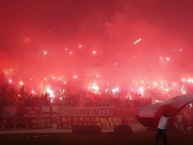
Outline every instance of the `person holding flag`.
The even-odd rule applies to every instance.
[[[157,145],[159,141],[161,136],[162,136],[163,141],[165,145],[167,145],[166,129],[166,128],[168,121],[169,117],[168,119],[167,116],[166,112],[164,112],[159,121],[157,133],[156,138],[155,145]]]

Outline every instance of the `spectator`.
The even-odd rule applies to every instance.
[[[168,120],[166,112],[165,114],[164,112],[163,117],[162,115],[159,121],[157,133],[156,138],[155,145],[157,145],[159,141],[161,136],[162,136],[163,140],[165,145],[167,145],[166,129],[166,128]]]
[[[183,117],[181,113],[180,112],[177,116],[177,127],[178,131],[184,131],[182,129],[182,125]]]

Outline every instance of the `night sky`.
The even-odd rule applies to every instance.
[[[103,79],[114,84],[124,81],[130,81],[133,79],[155,80],[160,78],[179,81],[184,77],[192,77],[193,69],[192,59],[193,49],[193,1],[191,0],[95,0],[4,0],[0,0],[0,69],[14,69],[14,78],[21,79],[34,76],[41,77],[46,77],[52,75],[65,75],[69,77],[75,75],[79,78],[91,79],[88,77],[97,74]],[[139,43],[135,43],[138,39]]]

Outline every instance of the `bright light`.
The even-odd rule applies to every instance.
[[[95,51],[93,51],[94,56],[97,52]]]
[[[144,93],[144,88],[142,87],[139,88],[140,93],[144,94],[142,93]]]
[[[21,80],[19,83],[22,87],[24,84]]]
[[[31,93],[34,94],[35,92],[33,89]]]
[[[69,52],[70,55],[72,55],[72,52]]]
[[[164,89],[166,92],[170,92],[168,91],[171,89],[168,88]]]
[[[119,91],[119,87],[115,87],[117,88],[112,89],[113,94],[114,94]]]
[[[92,87],[92,89],[98,92],[99,88],[98,86],[94,84]]]
[[[54,99],[54,95],[55,96],[53,91],[49,88],[46,89],[46,90],[52,99],[53,97]]]
[[[193,83],[193,79],[191,78],[186,81],[189,83]]]
[[[47,55],[47,51],[44,51],[44,55]]]
[[[186,91],[182,90],[182,93],[185,94],[186,94]]]
[[[12,81],[13,80],[9,79],[9,83],[12,83]]]
[[[186,94],[186,91],[184,90],[184,86],[182,86],[181,91],[183,94]]]
[[[95,84],[89,83],[89,87],[88,88],[89,90],[94,92],[95,93],[99,93],[99,86],[98,86]]]
[[[140,39],[139,39],[132,44],[136,44],[142,40]]]
[[[129,95],[127,95],[127,98],[129,98],[129,100],[132,100],[132,97]]]
[[[163,56],[160,56],[159,60],[161,64],[164,62],[163,58],[161,57]]]
[[[183,78],[182,81],[185,82],[187,80]]]
[[[170,61],[170,58],[166,58],[166,61]]]
[[[66,84],[66,81],[62,82],[65,84]]]
[[[79,48],[82,48],[82,45],[79,45]]]
[[[77,79],[77,76],[75,75],[74,74],[73,79]]]
[[[157,82],[153,82],[153,87],[157,87],[158,86]]]

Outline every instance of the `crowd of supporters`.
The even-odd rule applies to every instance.
[[[24,89],[24,85],[21,85],[21,87],[19,91],[15,89],[12,85],[10,85],[6,79],[3,74],[0,74],[0,105],[32,105],[45,106],[49,105],[68,106],[108,106],[125,107],[127,108],[144,106],[150,104],[151,104],[151,99],[143,96],[139,94],[133,92],[129,94],[125,92],[116,92],[116,93],[111,91],[100,93],[96,93],[88,91],[81,91],[75,92],[63,90],[58,90],[53,92],[54,96],[48,92],[44,93],[45,94],[30,93]]]
[[[109,106],[124,107],[128,108],[133,107],[137,107],[144,106],[150,104],[151,104],[151,99],[140,95],[141,94],[133,93],[128,95],[127,93],[103,93],[105,94],[94,93],[86,91],[81,91],[77,93],[69,93],[67,92],[61,93],[61,91],[56,91],[54,97],[51,97],[49,93],[47,93],[39,95],[25,92],[19,93],[14,90],[14,88],[8,88],[6,92],[0,94],[0,104],[3,105],[41,105],[45,106],[48,105],[69,106]]]

